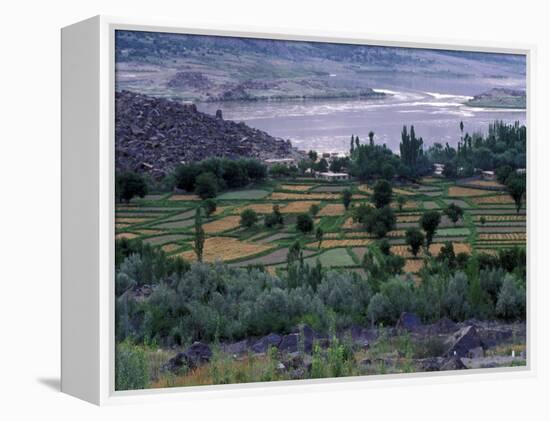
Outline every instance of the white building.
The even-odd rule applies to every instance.
[[[319,172],[321,173],[316,173],[316,177],[324,180],[332,182],[333,181],[338,181],[349,180],[349,174],[345,173],[324,172]]]
[[[444,164],[436,163],[434,165],[434,175],[437,176],[443,176],[443,173],[445,166]]]
[[[481,173],[482,179],[489,180],[495,180],[495,172],[493,171],[482,171]]]

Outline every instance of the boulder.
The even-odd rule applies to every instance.
[[[244,354],[248,352],[249,341],[246,339],[241,341],[233,343],[223,345],[223,347],[222,348],[224,352],[235,355],[239,355]]]
[[[208,363],[212,357],[212,352],[208,346],[200,342],[195,342],[183,352],[179,353],[168,361],[164,368],[173,372],[183,368],[194,369],[205,363]]]
[[[454,356],[445,360],[441,365],[439,369],[441,371],[445,371],[458,370],[467,369],[466,365],[463,363],[459,357],[454,357]]]
[[[475,348],[484,347],[484,345],[474,326],[466,326],[458,331],[447,339],[446,344],[449,348],[445,355],[448,357],[467,357],[469,351]]]
[[[457,330],[457,324],[451,320],[447,318],[442,318],[435,323],[430,326],[429,331],[432,334],[446,334],[454,332]]]
[[[282,338],[279,334],[271,333],[256,341],[251,347],[252,351],[256,353],[266,353],[270,347],[274,347],[278,348],[281,342]]]
[[[484,356],[484,351],[483,347],[479,346],[475,348],[469,350],[467,354],[467,358],[474,359],[479,358],[483,358]]]
[[[302,335],[303,340],[303,351],[307,353],[312,353],[314,343],[317,342],[323,347],[328,346],[328,339],[318,333],[308,325],[302,325],[293,329],[292,333],[284,336],[283,337],[279,346],[279,350],[290,353],[298,352]]]
[[[415,313],[403,312],[398,320],[396,325],[396,329],[409,331],[410,332],[418,331],[422,327],[422,323],[419,317]]]

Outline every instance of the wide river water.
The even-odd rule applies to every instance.
[[[401,133],[403,125],[414,125],[417,136],[422,137],[427,147],[435,142],[446,143],[455,146],[460,137],[459,121],[464,121],[465,132],[477,132],[486,133],[489,124],[495,120],[510,122],[519,121],[525,124],[526,112],[521,109],[504,109],[474,108],[464,105],[470,96],[408,90],[393,91],[387,90],[378,90],[389,94],[387,98],[375,100],[349,100],[261,101],[241,101],[217,103],[205,103],[197,105],[201,111],[212,114],[218,109],[222,109],[224,119],[244,122],[249,126],[265,131],[274,136],[291,140],[294,146],[304,150],[312,149],[325,152],[348,152],[351,134],[358,135],[363,141],[367,141],[369,131],[375,132],[375,142],[380,144],[384,143],[394,151],[398,151]]]

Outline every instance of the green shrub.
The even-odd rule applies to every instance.
[[[149,379],[149,372],[147,360],[144,350],[138,346],[134,345],[126,341],[116,345],[115,356],[115,390],[130,390],[143,389],[148,387]]]

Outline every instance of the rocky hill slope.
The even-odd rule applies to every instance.
[[[475,96],[467,102],[467,105],[475,107],[502,108],[526,108],[526,92],[522,90],[509,89],[505,88],[494,88],[486,92]]]
[[[221,110],[214,116],[199,112],[194,105],[123,91],[116,93],[116,121],[115,125],[116,171],[130,170],[149,174],[158,179],[174,168],[178,163],[196,161],[215,156],[232,158],[247,157],[262,159],[272,158],[299,157],[299,152],[286,140],[275,138],[264,132],[236,122],[223,120]]]

